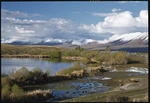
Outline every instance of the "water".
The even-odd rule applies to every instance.
[[[54,75],[56,72],[66,68],[68,68],[72,66],[74,62],[62,62],[64,61],[59,62],[55,62],[44,59],[39,58],[41,59],[25,58],[1,58],[1,73],[3,73],[7,74],[11,73],[13,69],[16,69],[17,70],[22,67],[27,67],[29,71],[30,70],[31,70],[37,67],[42,69],[43,72],[47,71],[45,70],[49,70],[51,71],[51,75]]]
[[[51,83],[51,88],[52,94],[54,97],[49,100],[51,101],[57,101],[66,99],[73,98],[81,96],[90,94],[95,93],[101,93],[105,92],[109,90],[109,87],[108,86],[104,86],[103,84],[96,81],[91,80],[93,79],[88,79],[88,81],[85,80],[87,79],[82,79],[84,80],[73,81],[69,83],[69,82],[62,83],[61,86],[66,86],[66,89],[58,90],[57,89],[57,88],[60,84],[55,85],[55,88],[54,86],[53,88]]]

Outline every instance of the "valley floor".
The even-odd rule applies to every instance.
[[[148,75],[139,75],[127,76],[123,76],[121,77],[120,73],[112,73],[110,72],[103,75],[104,76],[108,76],[112,78],[111,80],[104,81],[100,81],[105,85],[107,85],[111,87],[112,88],[108,91],[104,93],[94,93],[89,95],[77,97],[78,98],[74,98],[61,101],[60,102],[92,102],[118,102],[122,100],[118,98],[122,98],[124,101],[131,102],[148,102]],[[124,99],[127,98],[129,99]]]

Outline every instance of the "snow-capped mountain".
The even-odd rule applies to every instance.
[[[110,46],[111,50],[124,50],[129,49],[133,48],[131,49],[137,49],[138,47],[138,52],[141,48],[141,50],[143,49],[147,51],[148,51],[148,33],[144,33],[136,32],[138,33],[134,33],[119,35],[114,35],[109,38],[102,41],[97,41],[97,43],[93,42],[95,43],[90,43],[82,46],[83,48],[95,50],[96,49],[104,50],[107,46]]]
[[[117,34],[112,36],[107,39],[101,40],[85,39],[71,39],[67,40],[61,39],[54,39],[50,38],[48,39],[44,39],[39,42],[33,43],[35,42],[25,41],[17,41],[17,40],[10,43],[8,44],[21,45],[49,45],[65,47],[71,47],[75,48],[76,46],[81,45],[81,47],[85,48],[86,49],[99,49],[103,50],[107,47],[105,46],[110,46],[112,50],[113,49],[128,48],[132,48],[147,47],[148,49],[148,34],[147,32],[141,33],[142,32],[138,32],[134,33],[118,35]]]
[[[98,41],[99,44],[103,44],[115,42],[116,41],[125,42],[137,40],[141,40],[146,42],[147,40],[148,42],[148,33],[146,32],[143,33],[139,32],[135,32],[137,33],[133,33],[127,34],[117,35],[117,34],[112,36],[109,38],[104,40]]]
[[[135,33],[126,34],[120,35],[114,35],[108,39],[108,42],[112,42],[118,40],[125,42],[128,41],[134,40],[138,40],[139,39],[144,41],[148,41],[148,33],[143,33],[137,32]]]

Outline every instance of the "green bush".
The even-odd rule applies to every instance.
[[[28,85],[33,84],[39,84],[48,82],[48,78],[50,75],[50,70],[46,70],[45,73],[39,68],[35,68],[31,71],[27,71],[29,70],[25,67],[23,67],[19,69],[14,71],[10,74],[10,78],[13,82],[14,83],[20,86]]]
[[[1,87],[2,87],[7,84],[11,85],[12,83],[11,79],[7,76],[3,77],[1,79]]]
[[[51,71],[50,70],[46,70],[45,73],[47,77],[51,75]]]
[[[23,84],[27,83],[28,78],[32,77],[31,76],[31,75],[27,68],[25,67],[23,67],[15,71],[10,74],[10,78],[16,82],[16,83],[20,83],[20,85],[25,85]]]
[[[32,71],[32,76],[34,81],[39,82],[41,79],[42,81],[43,74],[44,74],[40,68],[34,68]]]
[[[70,74],[75,70],[82,70],[84,67],[79,63],[81,62],[75,62],[73,66],[69,68],[61,70],[62,71],[57,72],[57,74],[60,74],[65,75]]]
[[[2,101],[6,101],[6,102],[10,100],[9,96],[11,92],[11,86],[9,84],[5,84],[2,88],[1,97],[2,95]]]
[[[21,89],[20,88],[18,85],[14,84],[11,88],[11,95],[10,93],[11,102],[22,102],[24,98],[24,91]]]
[[[83,48],[82,48],[79,46],[74,49],[76,50],[83,51],[85,49]]]
[[[121,52],[116,52],[111,54],[111,64],[118,64],[122,65],[123,64],[127,64],[128,62],[128,57],[129,57],[127,53],[123,51],[119,51]]]

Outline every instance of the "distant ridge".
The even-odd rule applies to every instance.
[[[87,40],[68,40],[61,42],[63,41],[58,39],[56,40],[45,40],[47,41],[42,40],[41,42],[33,43],[29,41],[14,41],[10,43],[7,44],[18,45],[42,45],[57,46],[65,48],[72,48],[72,49],[80,45],[83,48],[91,50],[105,50],[105,49],[108,45],[111,49],[112,50],[122,50],[132,52],[148,52],[148,34],[146,33],[142,33],[136,32],[138,33],[134,33],[119,35],[114,35],[106,40],[96,40],[98,41],[89,39]]]

